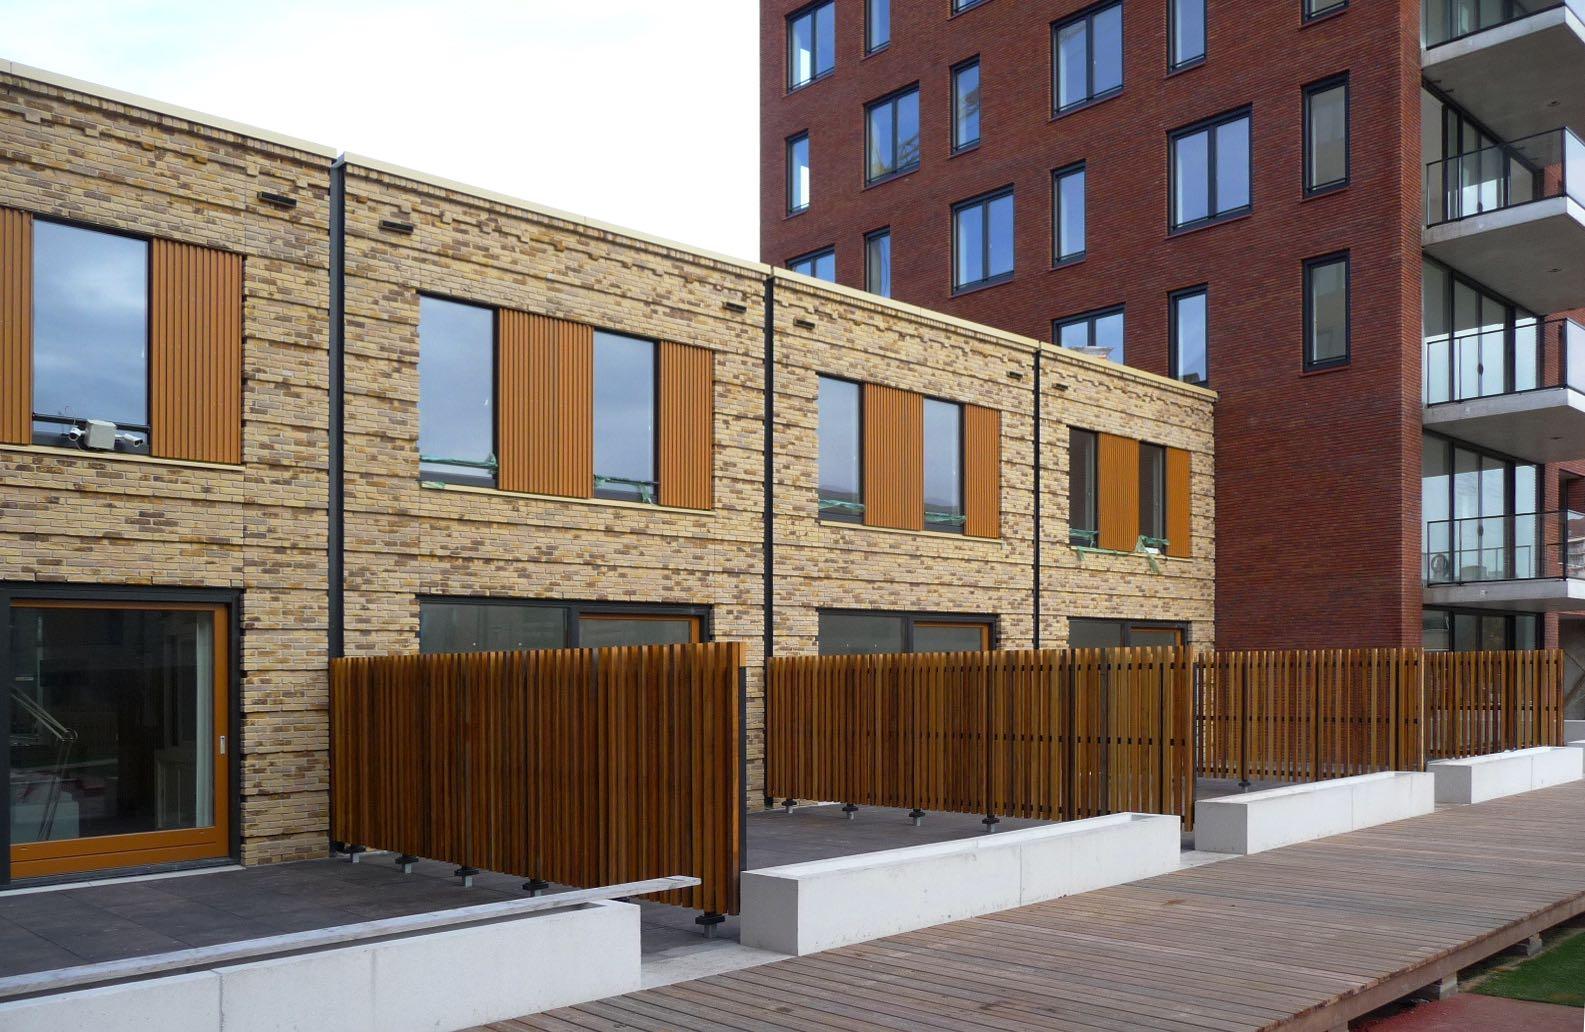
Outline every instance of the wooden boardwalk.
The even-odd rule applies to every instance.
[[[1014,1029],[1159,1030],[1331,1029],[1585,911],[1585,783],[1577,783],[1247,857],[1232,859],[1158,878],[722,975],[492,1025],[499,1032],[537,1029],[1010,1030]]]

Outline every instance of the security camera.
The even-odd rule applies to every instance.
[[[63,439],[68,443],[82,448],[87,433],[83,427],[77,425],[72,425],[65,430],[62,435]]]
[[[127,431],[116,431],[116,442],[126,450],[140,450],[145,446],[146,440],[143,434]]]

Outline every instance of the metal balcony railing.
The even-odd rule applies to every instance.
[[[1423,0],[1423,44],[1428,48],[1455,41],[1548,10],[1566,7],[1585,21],[1585,0]]]
[[[1526,316],[1511,324],[1425,338],[1423,357],[1423,403],[1427,406],[1563,386],[1585,393],[1585,327],[1568,318],[1556,318],[1542,321]]]
[[[1423,581],[1429,585],[1500,581],[1585,578],[1585,513],[1561,511],[1428,521],[1424,528]]]
[[[1585,143],[1566,127],[1477,150],[1427,164],[1424,178],[1426,222],[1428,227],[1533,202],[1567,195],[1585,205]]]

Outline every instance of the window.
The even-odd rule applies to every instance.
[[[953,115],[952,149],[954,153],[977,146],[980,141],[980,125],[981,103],[979,58],[975,58],[954,68],[952,73]]]
[[[1103,356],[1119,363],[1125,362],[1124,332],[1125,328],[1124,309],[1119,307],[1094,313],[1082,315],[1059,321],[1054,325],[1054,339],[1061,347],[1086,350],[1097,349],[1104,352]]]
[[[873,53],[889,45],[891,33],[890,0],[866,0],[866,53]]]
[[[1054,109],[1058,114],[1121,92],[1123,85],[1123,62],[1122,3],[1111,3],[1090,10],[1053,26]]]
[[[1349,0],[1302,0],[1305,20],[1309,20],[1339,11],[1347,7]]]
[[[570,648],[593,648],[697,642],[704,639],[704,610],[694,607],[627,606],[486,599],[420,600],[419,648],[422,653],[459,653]]]
[[[927,398],[923,402],[924,499],[925,509],[924,520],[926,529],[962,533],[964,524],[963,487],[963,415],[961,405]]]
[[[594,439],[594,496],[655,504],[656,500],[656,348],[654,342],[596,330],[594,337],[594,396],[593,417]]]
[[[952,0],[952,13],[957,14],[977,6],[986,0]]]
[[[992,647],[994,619],[989,617],[900,613],[875,613],[832,611],[820,611],[818,619],[819,655],[861,655],[940,652],[987,651]]]
[[[1251,184],[1250,113],[1246,110],[1176,132],[1171,139],[1172,189],[1172,229],[1178,230],[1241,214],[1251,208]]]
[[[825,1],[799,11],[788,18],[788,53],[789,89],[797,89],[831,73],[835,65],[835,0]]]
[[[1187,629],[1182,625],[1160,623],[1132,622],[1072,618],[1069,622],[1068,648],[1175,648],[1184,646]]]
[[[1169,66],[1173,71],[1204,61],[1206,51],[1206,0],[1169,0],[1170,25],[1169,46]]]
[[[149,451],[149,244],[145,240],[35,219],[33,229],[33,440],[45,444],[61,444],[65,433],[90,419],[109,421],[117,425],[116,448],[123,451]]]
[[[1539,616],[1533,613],[1509,613],[1486,611],[1467,611],[1427,608],[1422,611],[1423,647],[1429,651],[1490,651],[1533,650],[1540,647]]]
[[[807,209],[811,201],[810,139],[807,133],[801,133],[787,141],[787,209],[789,214],[796,214]]]
[[[1189,383],[1204,384],[1208,382],[1208,294],[1206,286],[1176,292],[1170,296],[1169,327],[1172,376]]]
[[[994,194],[961,203],[954,208],[954,288],[960,290],[986,285],[1011,277],[1014,269],[1014,195],[1010,188]]]
[[[1510,304],[1447,267],[1423,257],[1422,270],[1424,402],[1428,405],[1535,389],[1541,381],[1543,340],[1537,318],[1526,310]]]
[[[419,337],[419,448],[421,480],[494,485],[497,471],[495,432],[495,312],[489,308],[425,296],[420,298]]]
[[[1069,463],[1069,510],[1070,544],[1082,547],[1097,547],[1099,534],[1097,492],[1098,439],[1094,432],[1070,428]]]
[[[886,298],[892,297],[891,266],[891,233],[888,228],[870,233],[866,237],[866,290]]]
[[[791,271],[829,282],[836,282],[836,262],[834,248],[828,248],[790,260],[787,265]]]
[[[1139,447],[1139,525],[1141,538],[1146,539],[1146,547],[1158,551],[1165,548],[1167,536],[1166,518],[1165,449],[1157,445],[1141,443]]]
[[[857,383],[821,376],[818,381],[819,455],[819,514],[821,518],[862,523],[864,513],[862,482],[862,415],[861,388]]]
[[[1305,93],[1305,191],[1312,194],[1346,186],[1350,175],[1348,92],[1348,79],[1344,77],[1307,87]]]
[[[1054,210],[1055,223],[1053,229],[1055,264],[1081,260],[1086,254],[1086,166],[1082,163],[1054,172]]]
[[[1308,260],[1304,265],[1304,364],[1306,369],[1320,369],[1349,363],[1350,357],[1350,259],[1347,253]]]
[[[915,86],[867,105],[866,111],[867,135],[867,151],[866,178],[871,184],[918,168],[920,160],[919,107],[918,87]]]

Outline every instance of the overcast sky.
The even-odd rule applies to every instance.
[[[757,3],[752,0],[427,0],[55,0],[0,0],[0,56],[736,256],[758,259]]]

